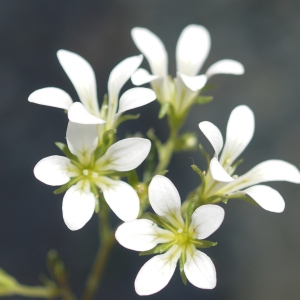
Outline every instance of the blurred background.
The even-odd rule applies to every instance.
[[[60,153],[54,144],[55,140],[64,142],[67,122],[66,115],[59,109],[32,104],[27,101],[29,94],[42,87],[54,86],[66,90],[74,100],[78,100],[75,90],[56,59],[56,50],[65,49],[78,53],[90,62],[96,73],[99,102],[107,91],[107,80],[110,72],[115,65],[125,58],[139,53],[131,39],[130,30],[136,26],[147,27],[163,40],[169,55],[169,73],[175,75],[175,48],[179,35],[184,27],[192,23],[204,25],[211,33],[212,47],[203,71],[216,61],[225,58],[235,59],[243,63],[246,71],[243,76],[218,75],[210,81],[218,87],[210,93],[215,98],[210,105],[194,107],[183,129],[197,132],[199,140],[212,153],[212,149],[198,129],[199,121],[209,120],[218,126],[224,135],[229,114],[236,105],[246,104],[253,110],[256,118],[256,129],[253,139],[242,156],[245,160],[236,173],[242,174],[260,162],[269,159],[283,159],[300,167],[300,54],[300,2],[291,0],[226,0],[163,0],[144,0],[108,1],[74,0],[70,1],[0,0],[0,221],[0,266],[24,284],[38,286],[40,273],[46,273],[45,258],[49,249],[57,249],[67,265],[73,290],[80,295],[98,245],[97,222],[96,216],[81,230],[73,232],[66,227],[61,216],[62,195],[53,195],[54,188],[35,180],[32,170],[35,164],[44,157]],[[167,287],[148,299],[203,299],[216,300],[299,299],[300,249],[299,233],[300,221],[300,186],[282,182],[268,184],[280,191],[286,202],[286,211],[281,214],[274,214],[239,200],[232,200],[225,206],[226,214],[224,224],[209,239],[219,242],[217,246],[203,251],[212,258],[216,266],[218,281],[217,287],[210,291],[198,289],[190,284],[183,286],[178,269]],[[96,299],[138,299],[133,284],[137,272],[149,257],[139,257],[137,253],[116,245],[107,264],[106,273]],[[183,199],[198,183],[198,177],[190,168],[192,160],[203,169],[205,165],[199,151],[175,155],[167,175],[174,183]],[[165,140],[168,132],[165,120],[157,122],[158,104],[154,103],[135,111],[143,114],[139,120],[126,123],[119,132],[121,138],[128,132],[140,131],[144,134],[150,127],[154,127],[158,136]],[[145,59],[142,67],[149,68]],[[22,297],[10,297],[17,300]]]

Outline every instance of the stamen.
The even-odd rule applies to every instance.
[[[85,169],[82,171],[85,176],[87,176],[89,173],[90,172],[86,169]]]
[[[98,177],[98,173],[94,172],[93,171],[92,176],[93,178],[97,178]]]
[[[178,230],[178,233],[182,233],[183,231],[182,227],[181,229],[180,227]]]

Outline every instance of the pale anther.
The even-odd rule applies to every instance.
[[[86,169],[85,169],[82,171],[85,176],[87,176],[89,173],[90,172]]]
[[[182,233],[183,231],[182,227],[181,229],[180,227],[178,230],[178,233]]]
[[[93,178],[97,178],[98,176],[99,175],[95,172],[93,172],[92,175]]]

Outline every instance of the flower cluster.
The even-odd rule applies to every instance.
[[[199,128],[211,144],[215,152],[212,159],[200,145],[201,152],[206,156],[208,164],[206,173],[193,164],[193,169],[200,175],[201,181],[182,204],[178,191],[170,180],[164,176],[174,151],[187,151],[188,139],[196,136],[192,133],[179,135],[179,131],[194,103],[205,104],[204,96],[200,96],[210,78],[217,74],[229,74],[240,75],[244,73],[243,64],[230,59],[224,59],[214,63],[203,75],[198,75],[208,55],[210,48],[210,35],[203,26],[189,25],[181,32],[176,49],[177,74],[174,79],[168,76],[168,57],[164,45],[158,37],[146,28],[133,28],[132,35],[134,42],[143,55],[126,58],[113,69],[108,78],[108,93],[99,109],[94,71],[88,62],[77,54],[61,49],[57,54],[58,60],[77,91],[80,102],[74,102],[66,92],[58,88],[50,87],[39,89],[29,96],[29,102],[61,108],[67,111],[69,121],[66,133],[66,144],[56,143],[65,156],[53,155],[40,160],[33,169],[36,178],[46,184],[60,187],[54,193],[65,193],[62,206],[63,219],[70,230],[77,230],[83,227],[96,212],[104,225],[100,232],[103,247],[99,255],[102,264],[108,254],[112,241],[116,239],[122,246],[137,251],[142,255],[157,254],[142,266],[135,280],[135,289],[138,295],[148,295],[158,292],[167,285],[174,273],[178,262],[182,281],[186,284],[187,280],[198,288],[211,289],[216,286],[216,271],[212,260],[199,249],[208,248],[217,244],[206,239],[219,228],[224,218],[224,209],[218,203],[233,198],[247,199],[272,212],[283,212],[285,205],[282,196],[274,189],[259,183],[271,181],[287,181],[300,184],[300,172],[294,165],[281,160],[270,160],[260,163],[242,176],[237,176],[235,172],[241,161],[237,159],[251,140],[254,132],[254,114],[248,106],[240,105],[233,110],[228,120],[225,145],[220,131],[212,122],[204,121],[199,124]],[[150,103],[157,98],[161,107],[159,118],[167,116],[170,132],[168,140],[163,144],[151,130],[146,134],[154,143],[152,148],[150,140],[142,137],[134,137],[118,140],[115,131],[122,122],[137,117],[132,115],[122,116],[124,112]],[[124,222],[115,231],[111,227],[107,214],[108,207]],[[137,86],[150,83],[152,88],[134,87],[119,96],[122,88],[129,79]],[[152,74],[139,67],[144,56],[148,59]],[[142,176],[134,170],[148,157]],[[91,275],[89,288],[94,288],[98,278]],[[94,275],[99,275],[101,266],[96,266]],[[155,213],[146,212],[150,204]],[[127,182],[121,179],[127,176]]]

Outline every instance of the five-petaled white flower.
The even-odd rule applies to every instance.
[[[213,124],[207,121],[199,123],[199,128],[207,138],[214,149],[215,154],[210,163],[208,174],[206,176],[205,184],[202,190],[202,197],[205,199],[220,195],[232,197],[247,195],[265,209],[274,212],[283,212],[285,203],[281,195],[275,190],[268,186],[255,184],[270,181],[287,181],[295,183],[300,183],[300,174],[298,169],[290,163],[280,160],[270,160],[262,162],[240,177],[232,176],[234,174],[236,167],[234,163],[237,158],[244,150],[252,138],[254,131],[254,115],[250,108],[244,105],[235,108],[230,115],[227,127],[226,140],[224,148],[222,135],[218,128]],[[220,159],[218,157],[223,147],[223,150]]]
[[[128,184],[119,180],[111,179],[109,176],[117,172],[122,172],[134,169],[141,164],[148,154],[150,150],[151,144],[149,140],[141,138],[129,138],[119,141],[108,148],[106,152],[99,158],[96,157],[94,152],[97,147],[98,139],[96,125],[85,125],[69,122],[66,135],[68,147],[73,156],[71,159],[61,156],[53,156],[47,157],[38,162],[34,169],[34,174],[36,178],[46,184],[54,186],[64,185],[69,183],[70,186],[63,199],[62,211],[64,220],[69,229],[73,230],[77,230],[83,227],[89,220],[92,216],[95,208],[96,201],[96,197],[94,193],[96,187],[100,188],[107,203],[117,216],[124,221],[133,220],[137,218],[139,211],[139,199],[135,190]]]
[[[133,84],[140,85],[150,82],[157,95],[157,99],[162,102],[169,102],[173,104],[175,111],[179,114],[183,112],[190,107],[201,89],[203,88],[210,77],[217,74],[231,74],[240,75],[244,73],[244,68],[242,64],[236,61],[228,59],[221,60],[215,63],[206,71],[205,75],[197,75],[206,59],[210,49],[211,42],[209,33],[205,27],[198,25],[188,25],[182,32],[179,38],[176,49],[177,77],[175,81],[175,86],[168,76],[168,56],[164,45],[160,39],[153,33],[145,28],[135,27],[132,31],[132,37],[139,50],[144,54],[148,61],[152,72],[152,76],[144,69],[139,69],[133,74],[132,79]]]
[[[120,98],[120,102],[117,113],[119,94],[121,89],[126,82],[142,62],[143,56],[141,55],[127,58],[117,65],[110,74],[108,82],[108,105],[99,110],[96,87],[95,75],[91,66],[87,61],[77,54],[64,50],[59,50],[57,53],[58,60],[74,86],[81,102],[73,102],[70,96],[64,91],[58,88],[52,87],[43,88],[36,91],[31,94],[28,99],[31,102],[44,105],[56,107],[68,110],[68,116],[70,121],[82,124],[104,124],[106,121],[105,130],[114,128],[115,123],[121,114],[128,110],[145,105],[156,99],[156,95],[151,89],[141,88],[133,88],[126,91]]]
[[[140,219],[122,224],[116,231],[116,239],[124,247],[137,251],[146,251],[159,247],[158,252],[166,252],[152,258],[142,267],[137,276],[135,282],[135,286],[136,292],[140,295],[149,295],[157,292],[164,288],[170,280],[175,270],[178,259],[180,262],[180,266],[184,272],[187,279],[194,285],[199,288],[210,289],[214,288],[216,284],[216,271],[213,263],[207,255],[195,248],[203,246],[205,243],[215,244],[203,240],[212,234],[221,224],[224,218],[224,211],[220,206],[208,204],[197,208],[193,214],[190,220],[184,220],[180,214],[181,201],[177,190],[170,180],[163,176],[157,175],[153,179],[149,186],[149,200],[153,209],[158,216],[159,222],[164,229],[157,226],[154,222],[147,219]]]

